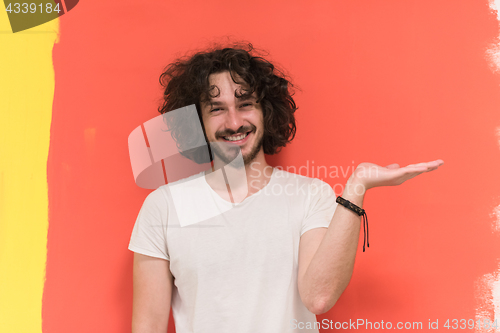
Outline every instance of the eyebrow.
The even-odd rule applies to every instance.
[[[243,101],[253,100],[255,101],[258,99],[255,96],[251,95],[243,95],[245,96],[241,96],[239,97],[235,96],[240,102]]]
[[[251,100],[256,101],[257,99],[256,97],[252,96],[241,96],[239,97],[235,96],[238,100],[240,102]],[[215,101],[211,99],[206,102],[207,105],[217,106],[221,106],[225,104],[224,102],[219,101]]]

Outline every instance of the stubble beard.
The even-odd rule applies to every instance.
[[[235,159],[236,159],[241,150],[239,147],[222,147],[224,143],[215,142],[210,145],[213,154],[217,159],[221,160],[224,164],[228,165],[230,164],[237,167],[238,163],[235,163]],[[263,133],[257,140],[249,153],[243,156],[243,165],[246,166],[250,164],[256,157],[262,148],[263,146]]]

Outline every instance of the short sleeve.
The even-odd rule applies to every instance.
[[[319,179],[313,179],[309,187],[309,191],[307,199],[305,217],[302,223],[301,235],[307,231],[315,228],[324,227],[328,227],[333,217],[333,215],[337,206],[335,193],[332,189],[329,184]]]
[[[167,201],[160,188],[150,193],[144,202],[139,213],[132,231],[131,237],[128,248],[131,251],[150,256],[163,259],[170,260],[168,252],[166,237],[167,217]]]

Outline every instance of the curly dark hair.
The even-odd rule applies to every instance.
[[[221,92],[215,92],[215,87],[209,85],[209,78],[211,74],[229,71],[234,82],[246,86],[240,96],[252,95],[255,91],[258,101],[262,104],[264,129],[263,140],[264,153],[271,155],[278,152],[295,137],[296,129],[294,112],[298,109],[292,97],[292,90],[293,86],[286,76],[271,63],[263,58],[254,54],[255,50],[251,43],[246,44],[237,44],[224,48],[220,47],[197,53],[191,56],[178,59],[165,68],[159,79],[160,83],[164,89],[163,104],[157,109],[161,114],[190,105],[195,104],[202,125],[201,103],[217,96]],[[190,141],[187,137],[194,133],[184,129],[178,129],[172,128],[172,135],[179,144],[183,137]],[[239,82],[234,79],[235,72],[244,82]]]

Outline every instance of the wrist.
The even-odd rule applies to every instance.
[[[364,196],[366,192],[366,188],[363,182],[358,178],[352,175],[348,180],[341,196],[345,199],[350,201],[360,207],[362,207]]]

